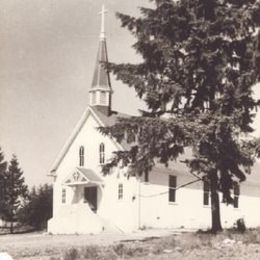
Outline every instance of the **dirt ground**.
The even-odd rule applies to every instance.
[[[227,260],[232,259],[241,260],[260,259],[260,229],[246,231],[244,234],[239,234],[233,231],[226,231],[217,235],[212,235],[207,233],[187,232],[183,233],[175,230],[147,230],[129,234],[111,234],[105,233],[97,235],[50,235],[43,233],[4,235],[0,235],[0,252],[7,252],[16,260],[58,260],[62,259],[66,260],[85,259],[107,259],[111,260],[122,259],[151,260],[181,259],[194,260],[208,259],[212,260],[217,259],[223,259]]]
[[[140,240],[144,239],[148,237],[159,237],[166,236],[178,233],[178,231],[170,230],[148,230],[144,231],[139,231],[134,233],[126,234],[115,233],[115,234],[108,233],[104,233],[96,235],[50,235],[46,233],[40,233],[16,234],[0,235],[0,252],[8,252],[15,260],[18,259],[33,259],[37,260],[42,259],[48,259],[52,256],[60,255],[66,250],[70,248],[74,248],[82,247],[88,245],[98,245],[107,246],[118,243],[122,241],[136,240]]]

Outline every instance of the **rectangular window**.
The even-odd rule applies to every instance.
[[[63,204],[66,203],[66,190],[64,187],[62,190],[62,202]]]
[[[144,176],[144,182],[148,183],[149,181],[149,172],[147,171],[145,171]]]
[[[208,181],[206,179],[203,183],[203,205],[207,206],[208,204],[209,206],[210,189],[210,186]]]
[[[177,180],[176,176],[169,175],[169,202],[175,202],[176,200],[176,194]]]
[[[239,184],[236,182],[235,181],[233,186],[234,188],[234,208],[238,208],[239,206],[239,202],[240,188]]]
[[[234,199],[234,208],[238,208],[239,206],[239,196],[235,196]]]
[[[123,184],[119,184],[118,187],[118,200],[122,200],[123,198]]]

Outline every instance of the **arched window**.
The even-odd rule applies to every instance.
[[[79,166],[84,166],[84,148],[82,145],[79,150]]]
[[[121,184],[118,184],[118,200],[122,200],[123,198],[123,184],[119,183]]]
[[[99,158],[100,164],[104,164],[105,160],[105,148],[104,143],[101,143],[99,147]]]
[[[66,203],[66,190],[64,187],[62,190],[62,202],[63,204]]]

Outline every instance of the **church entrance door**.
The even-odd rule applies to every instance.
[[[84,190],[84,202],[89,204],[90,207],[93,212],[96,212],[97,210],[97,187],[85,187]]]

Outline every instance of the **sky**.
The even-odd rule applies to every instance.
[[[98,13],[104,3],[108,11],[106,18],[106,31],[109,60],[113,62],[138,62],[140,59],[131,47],[135,40],[127,30],[121,28],[119,20],[115,16],[115,12],[120,12],[138,16],[138,6],[147,6],[150,2],[146,0],[24,0],[0,0],[0,130],[0,144],[6,159],[10,160],[12,154],[16,155],[24,172],[26,183],[30,185],[37,185],[53,181],[47,175],[58,153],[84,111],[88,104],[88,92],[90,88],[94,70],[98,46],[100,26],[100,17]],[[113,96],[113,109],[126,113],[135,114],[143,105],[136,96],[135,92],[112,78]],[[255,123],[258,129],[260,134],[260,123]],[[260,122],[259,114],[255,122]]]

